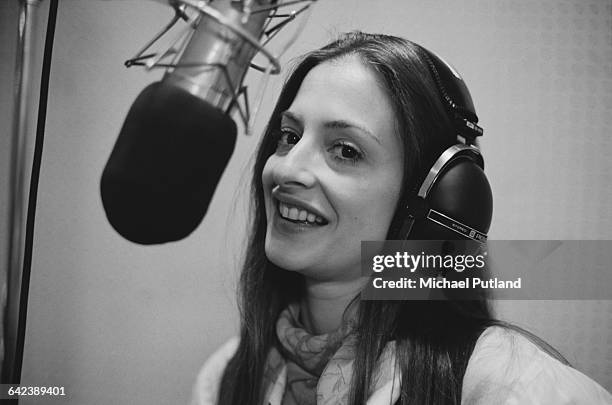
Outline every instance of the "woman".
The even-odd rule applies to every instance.
[[[258,151],[253,180],[254,215],[250,242],[241,279],[241,337],[230,341],[209,359],[199,376],[194,393],[194,404],[349,404],[544,403],[565,403],[577,398],[589,403],[612,403],[611,396],[596,383],[552,357],[520,333],[493,319],[486,301],[359,301],[365,281],[360,272],[360,241],[397,239],[402,215],[398,209],[408,199],[438,155],[456,141],[454,131],[429,68],[425,51],[414,43],[395,37],[354,32],[305,57],[285,84]]]

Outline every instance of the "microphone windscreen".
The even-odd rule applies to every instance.
[[[219,180],[233,151],[236,140],[236,126],[233,120],[216,107],[182,89],[162,81],[151,84],[143,90],[131,107],[102,175],[100,186],[103,205],[107,218],[116,231],[130,241],[141,244],[157,244],[179,240],[189,235],[202,221]]]

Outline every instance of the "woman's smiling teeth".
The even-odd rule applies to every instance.
[[[284,203],[279,201],[278,207],[280,215],[283,218],[289,220],[293,222],[301,222],[315,225],[324,225],[327,221],[321,217],[315,214],[301,208]]]

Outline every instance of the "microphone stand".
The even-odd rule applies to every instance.
[[[29,282],[29,266],[23,266],[31,261],[31,247],[27,249],[26,236],[27,238],[28,201],[26,167],[31,135],[28,119],[28,107],[31,106],[32,92],[33,26],[35,21],[37,9],[42,0],[19,0],[20,6],[19,15],[14,94],[14,114],[12,128],[8,199],[9,207],[8,211],[9,221],[7,271],[1,297],[4,311],[3,318],[3,336],[4,356],[2,360],[2,384],[20,384],[23,354]],[[26,257],[28,249],[30,257]]]

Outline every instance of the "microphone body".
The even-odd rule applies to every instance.
[[[223,111],[229,108],[234,95],[240,86],[252,60],[257,50],[237,33],[227,26],[231,25],[245,31],[255,38],[259,39],[263,33],[263,29],[268,13],[259,13],[250,15],[247,21],[243,21],[240,2],[227,0],[210,2],[211,12],[223,19],[223,23],[207,15],[203,15],[201,20],[187,43],[176,68],[166,74],[163,81],[181,88],[194,95],[204,100]],[[271,3],[271,0],[255,2],[259,4]]]
[[[210,14],[202,14],[196,21],[197,25],[183,48],[175,68],[166,72],[162,80],[150,85],[141,92],[130,109],[102,175],[100,186],[103,205],[107,218],[116,231],[130,241],[141,244],[157,244],[179,240],[189,235],[202,221],[219,180],[232,153],[236,142],[236,125],[229,115],[239,88],[257,49],[229,24],[251,34],[255,38],[261,37],[268,13],[251,14],[248,19],[244,18],[242,1],[218,0],[210,3]],[[250,1],[258,5],[271,1]]]

